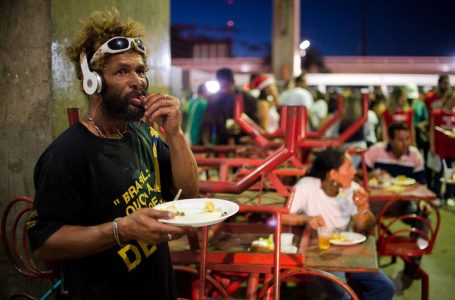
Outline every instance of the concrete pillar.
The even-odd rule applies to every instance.
[[[80,107],[84,115],[87,106],[85,97],[80,90],[79,83],[75,77],[73,67],[64,54],[64,49],[79,29],[80,22],[96,10],[110,10],[113,6],[118,9],[122,18],[130,17],[142,23],[145,27],[146,35],[144,39],[146,46],[150,51],[148,63],[149,67],[150,90],[169,91],[171,61],[170,52],[170,0],[137,0],[133,1],[117,0],[0,0],[0,91],[0,216],[7,202],[16,196],[34,196],[33,169],[39,156],[53,139],[68,127],[66,107]],[[6,299],[14,293],[27,292],[39,297],[48,287],[50,282],[44,280],[28,280],[16,272],[8,263],[0,246],[0,299]]]
[[[273,0],[273,6],[272,55],[272,69],[275,76],[278,80],[288,80],[301,73],[299,48],[300,38],[300,0]]]

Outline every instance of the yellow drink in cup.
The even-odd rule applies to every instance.
[[[332,230],[325,227],[320,227],[317,229],[318,235],[318,241],[319,249],[324,250],[328,249],[330,246],[330,240],[332,236]]]

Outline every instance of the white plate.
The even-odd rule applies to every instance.
[[[381,183],[373,181],[370,180],[368,183],[369,187],[376,188],[383,188],[387,187],[391,185],[391,182],[389,181],[379,182]]]
[[[340,232],[339,234],[343,235],[348,240],[342,240],[344,241],[339,240],[335,240],[331,239],[330,242],[331,244],[336,245],[352,245],[364,242],[366,240],[366,236],[358,233],[352,232]]]
[[[416,181],[415,179],[406,177],[406,178],[401,180],[396,177],[394,178],[392,178],[392,183],[396,185],[401,185],[405,186],[408,185],[412,185],[416,183]]]
[[[174,206],[179,212],[183,212],[185,216],[177,216],[172,219],[161,219],[158,221],[176,226],[184,226],[199,227],[212,225],[223,221],[238,212],[239,208],[238,204],[231,201],[207,198],[194,198],[192,199],[186,199],[168,202],[157,205],[153,208],[160,210],[171,210]],[[215,208],[215,212],[208,212],[204,210],[206,202],[213,202]]]

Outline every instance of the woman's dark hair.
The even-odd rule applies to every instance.
[[[345,151],[341,149],[337,148],[330,148],[324,150],[317,154],[307,175],[308,176],[315,177],[324,180],[328,172],[333,169],[337,170],[343,163],[345,158]]]

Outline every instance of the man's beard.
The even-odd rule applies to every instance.
[[[103,100],[101,104],[103,107],[105,113],[110,117],[117,120],[128,121],[139,121],[143,116],[145,111],[143,107],[136,106],[130,103],[129,100],[130,98],[135,97],[145,96],[146,93],[144,89],[135,90],[128,94],[123,96],[116,92],[111,89],[106,89],[105,92],[102,92],[102,98]]]

